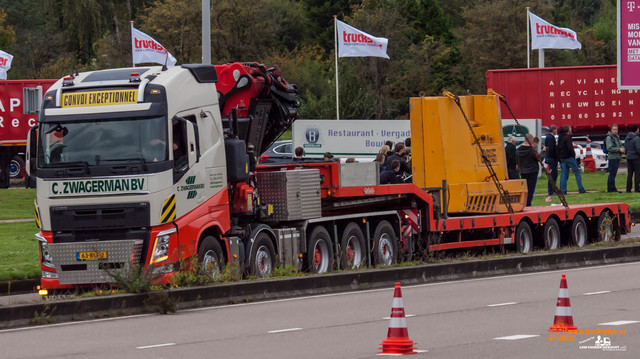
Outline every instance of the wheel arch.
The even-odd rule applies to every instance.
[[[245,244],[245,252],[246,258],[250,258],[251,252],[253,248],[254,243],[257,236],[262,233],[266,233],[271,241],[274,247],[276,255],[278,254],[277,238],[273,228],[266,224],[260,224],[252,228],[247,238],[243,239],[243,241]]]

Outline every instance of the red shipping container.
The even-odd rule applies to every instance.
[[[618,90],[616,65],[604,65],[600,66],[591,66],[519,69],[490,70],[486,71],[486,89],[490,88],[506,97],[507,101],[517,119],[541,119],[543,127],[553,125],[559,126],[571,125],[574,135],[605,135],[612,124],[618,124],[625,133],[631,123],[640,124],[640,96],[637,90]],[[513,118],[504,104],[500,107],[502,118],[507,119]]]
[[[25,145],[27,136],[29,129],[37,125],[37,114],[23,114],[23,88],[35,88],[42,85],[43,95],[56,80],[7,80],[5,81],[0,81],[0,146],[10,146]]]

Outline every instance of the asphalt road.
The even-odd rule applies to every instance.
[[[440,283],[402,288],[409,335],[423,352],[413,358],[600,358],[604,357],[637,358],[640,353],[640,283],[637,279],[640,263],[570,270]],[[378,346],[386,336],[391,308],[393,288],[379,290],[310,297],[183,311],[170,315],[155,314],[0,331],[1,358],[160,358],[377,358]],[[611,341],[611,346],[625,351],[609,352],[594,348],[596,336],[575,334],[573,341],[550,341],[547,329],[552,325],[562,272],[566,274],[575,324],[578,328],[594,330],[625,329],[626,335],[604,335]]]

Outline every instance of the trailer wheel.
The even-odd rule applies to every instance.
[[[333,249],[331,243],[331,238],[325,227],[321,226],[318,226],[314,228],[309,237],[309,241],[307,257],[309,270],[313,273],[325,273],[331,271],[333,262]]]
[[[206,236],[203,240],[198,251],[198,259],[202,266],[202,272],[214,278],[221,273],[223,262],[222,251],[219,243],[215,237],[211,236]]]
[[[533,238],[531,228],[527,222],[523,221],[519,223],[519,224],[516,230],[516,245],[518,252],[525,254],[530,253],[532,248],[533,242]]]
[[[9,166],[9,170],[10,178],[21,178],[22,176],[23,169],[25,168],[25,163],[23,159],[19,156],[14,156],[13,158],[12,156]]]
[[[357,224],[352,222],[346,226],[343,232],[341,240],[341,269],[352,269],[359,268],[364,261],[365,255],[365,244],[363,232]]]
[[[615,235],[619,232],[614,224],[615,219],[608,211],[603,211],[599,217],[597,223],[597,241],[608,242],[620,239],[619,235]]]
[[[572,244],[578,247],[583,247],[587,244],[588,240],[588,232],[586,223],[584,217],[578,214],[574,219],[571,224],[571,238]]]
[[[559,248],[561,235],[560,232],[560,228],[556,220],[552,218],[549,218],[543,227],[542,231],[543,239],[544,246],[545,250],[554,250]]]
[[[392,226],[388,221],[384,220],[378,224],[374,233],[373,243],[374,253],[374,261],[375,265],[390,265],[395,262],[397,241],[395,233]]]
[[[275,251],[274,246],[268,234],[261,232],[256,237],[251,250],[249,271],[251,275],[260,278],[268,278],[273,272],[275,264]]]

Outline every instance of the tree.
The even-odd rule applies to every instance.
[[[462,15],[465,21],[465,25],[457,31],[460,41],[459,49],[465,63],[468,63],[471,67],[468,80],[470,84],[470,89],[475,93],[484,93],[484,72],[489,69],[510,68],[521,68],[527,66],[527,31],[526,6],[531,7],[531,11],[544,18],[550,13],[550,5],[543,0],[537,3],[524,0],[479,0],[475,7],[464,9]]]
[[[144,15],[140,15],[140,30],[147,33],[164,46],[171,54],[175,56],[179,63],[201,62],[201,0],[157,0],[144,10]]]
[[[14,33],[13,26],[5,24],[7,16],[7,14],[4,10],[0,9],[0,49],[7,49],[14,43],[16,38]]]

